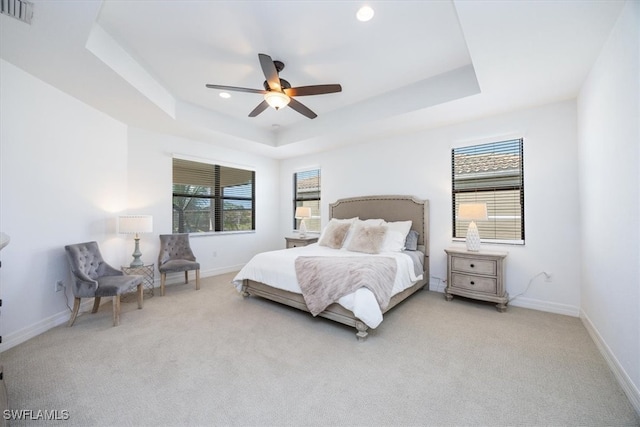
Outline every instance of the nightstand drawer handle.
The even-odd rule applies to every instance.
[[[471,286],[472,285],[475,285],[475,282],[474,281],[470,281]]]
[[[474,264],[470,264],[470,267],[473,268],[475,267]]]

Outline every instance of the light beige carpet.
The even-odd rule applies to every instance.
[[[442,294],[422,291],[390,312],[365,343],[357,343],[353,329],[254,297],[243,299],[230,284],[233,274],[202,279],[202,290],[195,291],[193,284],[169,286],[165,297],[146,298],[144,310],[137,310],[135,302],[122,304],[121,326],[112,328],[111,302],[103,305],[97,314],[83,313],[72,328],[60,326],[1,354],[12,409],[68,411],[68,421],[12,421],[10,425],[120,426],[236,425],[241,426],[331,425],[360,426],[390,425],[441,426],[630,426],[639,425],[638,418],[579,319],[513,307],[501,315],[490,305],[458,299],[446,303]]]

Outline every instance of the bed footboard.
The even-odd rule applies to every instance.
[[[248,279],[244,279],[241,291],[242,297],[253,296],[257,296],[305,311],[309,312],[302,295],[275,288],[260,282],[255,281]],[[318,316],[353,327],[357,330],[356,337],[358,341],[363,341],[367,339],[368,335],[368,326],[358,318],[349,310],[336,303],[329,306],[322,312]],[[409,288],[391,298],[389,305],[383,313],[385,313],[425,286],[427,280],[421,280]]]

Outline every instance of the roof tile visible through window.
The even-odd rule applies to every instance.
[[[517,154],[500,154],[485,153],[481,154],[455,154],[455,175],[465,174],[514,170],[519,170],[520,166],[520,156]]]

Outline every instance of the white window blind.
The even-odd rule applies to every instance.
[[[294,184],[293,219],[294,230],[298,229],[300,221],[295,218],[295,212],[296,208],[302,206],[311,208],[311,212],[312,218],[304,220],[308,232],[320,232],[320,218],[321,178],[320,169],[304,171],[294,173]]]
[[[523,157],[523,139],[510,140],[452,149],[452,192],[453,238],[464,238],[470,221],[456,219],[460,203],[487,203],[488,221],[476,221],[481,239],[512,242],[524,242],[524,190]]]

